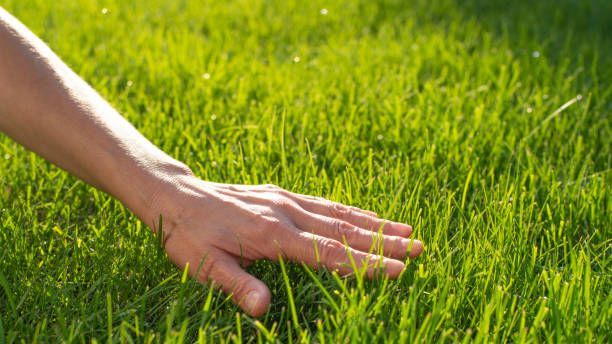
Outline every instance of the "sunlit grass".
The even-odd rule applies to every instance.
[[[375,211],[385,217],[412,224],[427,250],[395,281],[366,281],[358,272],[351,279],[289,263],[258,262],[249,270],[270,285],[274,303],[265,317],[253,320],[240,312],[225,295],[189,280],[168,262],[153,235],[120,204],[31,154],[4,136],[0,140],[0,342],[103,341],[222,341],[415,342],[423,341],[610,342],[610,298],[611,158],[612,5],[606,1],[515,2],[495,1],[175,1],[7,1],[2,5],[22,20],[154,142],[189,165],[203,179],[232,183],[274,183],[296,192],[315,194]]]

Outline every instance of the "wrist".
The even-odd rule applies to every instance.
[[[187,165],[162,153],[158,156],[149,158],[141,162],[130,168],[126,168],[121,172],[122,188],[116,195],[131,211],[154,231],[157,231],[160,216],[165,217],[169,216],[172,211],[168,204],[169,195],[177,192],[186,179],[194,177],[193,173]]]

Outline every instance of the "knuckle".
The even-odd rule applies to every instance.
[[[276,192],[284,197],[286,197],[288,199],[293,200],[295,195],[291,192],[287,190],[281,188],[276,191]]]
[[[264,224],[265,222],[264,228],[266,228],[272,231],[280,231],[284,227],[282,222],[280,219],[271,217],[265,217]]]
[[[227,186],[227,189],[231,191],[237,192],[241,191],[240,188],[235,185],[231,184]]]
[[[328,239],[322,239],[320,245],[320,256],[323,262],[325,262],[329,264],[333,264],[344,259],[345,249],[344,245],[336,240]]]
[[[280,219],[264,214],[255,214],[252,220],[252,223],[259,234],[265,235],[269,231],[275,231],[280,230],[282,226],[282,222]]]
[[[294,196],[290,191],[286,190],[285,189],[275,185],[272,186],[267,189],[274,194],[282,196],[287,198],[290,199]]]
[[[269,224],[269,219],[266,215],[258,213],[254,214],[252,214],[252,217],[250,222],[252,223],[253,227],[260,229],[261,228],[266,228]]]
[[[333,226],[336,237],[341,238],[345,238],[352,237],[355,231],[354,230],[353,226],[351,225],[347,222],[339,220],[335,220],[334,222],[333,220]]]
[[[349,218],[352,212],[350,208],[340,204],[329,201],[329,209],[333,217],[341,219],[345,219]]]
[[[397,237],[392,237],[388,239],[389,241],[388,245],[389,245],[388,249],[398,249],[403,247],[403,241],[401,238]]]
[[[294,202],[288,198],[284,197],[277,197],[279,198],[275,198],[272,202],[276,208],[280,209],[286,212],[292,211],[295,210],[296,206],[295,202]]]

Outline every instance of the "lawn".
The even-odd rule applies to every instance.
[[[427,248],[421,257],[410,261],[399,280],[364,280],[360,274],[347,278],[289,263],[259,262],[248,269],[271,287],[274,302],[266,316],[256,320],[240,312],[225,295],[188,279],[168,261],[155,236],[120,203],[62,171],[7,138],[0,135],[0,343],[73,341],[176,342],[462,342],[611,342],[611,321],[612,177],[612,1],[474,1],[440,0],[289,1],[239,0],[230,1],[8,0],[1,5],[25,23],[153,142],[187,164],[203,179],[231,183],[273,183],[295,192],[318,195],[378,212],[383,217],[412,224]]]

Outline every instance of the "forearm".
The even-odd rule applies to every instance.
[[[166,155],[145,138],[77,75],[73,72],[41,41],[24,26],[0,7],[0,130],[25,146],[78,177],[118,198],[151,226],[156,215],[151,206],[155,199],[155,191],[160,183],[171,183],[174,175],[189,173],[187,167]]]

